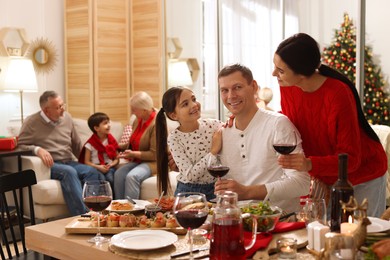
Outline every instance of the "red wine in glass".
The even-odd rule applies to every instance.
[[[283,155],[287,155],[293,152],[295,149],[297,145],[297,136],[295,131],[291,129],[286,129],[285,127],[284,129],[276,130],[275,133],[273,141],[273,147],[276,152]],[[282,179],[290,178],[286,175],[284,168],[283,170],[283,174],[281,178]]]
[[[184,192],[176,194],[173,210],[173,212],[177,221],[183,228],[187,228],[188,232],[189,241],[190,247],[190,259],[194,259],[192,250],[193,246],[192,230],[200,227],[205,221],[208,215],[209,211],[207,202],[206,197],[203,193],[195,192]]]
[[[229,172],[230,168],[227,166],[211,166],[207,167],[208,172],[214,177],[216,178],[220,178],[224,176]]]
[[[108,196],[90,196],[85,198],[84,197],[84,202],[88,208],[89,208],[94,211],[99,212],[107,208],[110,204],[112,199]]]
[[[280,144],[274,144],[273,146],[276,152],[278,152],[280,154],[286,155],[291,153],[295,150],[296,146],[297,145]]]
[[[198,228],[203,225],[208,215],[208,212],[201,211],[197,210],[185,210],[181,211],[177,211],[175,214],[177,220],[180,225],[181,226],[185,228],[195,229]]]

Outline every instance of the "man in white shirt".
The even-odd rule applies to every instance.
[[[256,199],[261,201],[269,192],[271,203],[280,207],[285,211],[291,212],[299,210],[299,197],[309,193],[310,183],[309,173],[285,169],[287,178],[283,178],[283,170],[278,163],[278,155],[273,148],[273,141],[276,130],[286,129],[297,133],[297,145],[293,153],[303,153],[300,136],[298,131],[286,116],[278,113],[258,108],[254,97],[258,88],[257,84],[248,68],[239,64],[235,64],[223,68],[218,75],[218,80],[221,97],[224,104],[234,116],[233,125],[222,130],[221,156],[223,164],[229,166],[230,170],[227,176],[215,184],[215,193],[224,190],[236,191],[240,200]]]

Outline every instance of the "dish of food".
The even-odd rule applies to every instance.
[[[161,199],[159,204],[162,208],[162,210],[167,211],[168,211],[172,210],[174,203],[175,197],[171,196],[163,196]],[[154,201],[156,204],[159,200],[159,198],[155,198]]]
[[[133,212],[137,211],[144,210],[145,206],[151,204],[151,202],[144,200],[133,200],[137,203],[135,204],[133,204],[128,201],[129,200],[124,199],[122,200],[113,200],[110,205],[106,209],[106,211],[121,213]]]
[[[178,240],[178,236],[173,233],[161,230],[136,230],[132,231],[127,231],[114,235],[111,239],[111,244],[117,247],[125,249],[138,250],[145,250],[156,249],[168,246],[174,243]]]
[[[390,229],[390,221],[388,221],[373,217],[368,217],[371,223],[371,224],[367,226],[367,232],[369,233],[373,233],[386,231]]]
[[[244,218],[243,221],[244,229],[249,230],[247,231],[252,231],[252,223],[255,218],[257,221],[257,232],[267,232],[273,230],[281,215],[283,211],[278,207],[269,205],[269,203],[265,203],[261,201],[259,202],[253,202],[249,203],[241,208],[242,213],[250,213],[251,217]]]

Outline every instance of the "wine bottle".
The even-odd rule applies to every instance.
[[[347,166],[348,166],[348,154],[339,154],[338,159],[338,179],[332,187],[331,190],[331,219],[330,228],[332,232],[340,232],[340,225],[343,217],[343,221],[345,221],[345,218],[348,219],[348,216],[352,214],[352,212],[346,212],[346,215],[342,215],[342,211],[340,201],[347,202],[349,201],[350,197],[354,195],[353,188],[351,184],[348,180]]]

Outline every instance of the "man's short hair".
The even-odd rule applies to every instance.
[[[250,69],[247,67],[241,64],[237,64],[239,63],[236,64],[228,65],[221,69],[218,75],[218,79],[222,78],[220,77],[225,77],[229,75],[238,71],[241,72],[242,76],[246,79],[248,84],[250,84],[253,80],[253,75]]]
[[[43,109],[47,104],[50,98],[57,98],[59,96],[57,92],[50,90],[48,91],[46,91],[40,96],[39,101],[40,107]]]

